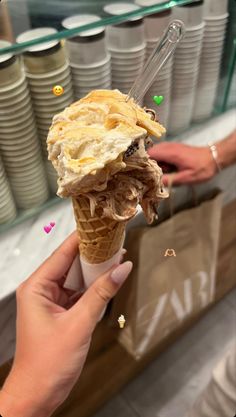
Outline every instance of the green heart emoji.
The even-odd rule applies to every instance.
[[[165,98],[161,95],[159,96],[154,96],[152,97],[154,102],[158,105],[160,105],[164,99]]]

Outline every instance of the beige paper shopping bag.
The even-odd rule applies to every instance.
[[[221,196],[219,192],[215,197],[203,202],[196,207],[183,210],[157,226],[136,228],[129,230],[125,246],[128,251],[128,258],[134,262],[134,268],[130,278],[125,286],[114,300],[113,307],[111,314],[113,318],[123,313],[127,321],[124,329],[118,333],[119,342],[137,359],[142,357],[161,342],[169,334],[183,325],[186,321],[197,315],[214,300],[216,265],[221,213]]]

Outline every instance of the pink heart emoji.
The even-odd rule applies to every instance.
[[[48,226],[44,226],[44,230],[47,234],[51,231],[52,227],[50,225]]]
[[[55,226],[55,222],[50,222],[51,227],[54,227]]]

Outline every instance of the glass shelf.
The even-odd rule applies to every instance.
[[[11,47],[0,48],[0,54],[12,52],[17,53],[24,52],[27,48],[46,42],[71,38],[86,30],[89,30],[103,26],[112,25],[127,21],[134,17],[145,16],[167,10],[177,5],[185,5],[192,3],[198,0],[179,0],[163,1],[163,3],[141,8],[131,12],[110,17],[105,17],[103,9],[106,4],[110,4],[112,0],[104,1],[97,0],[91,1],[73,1],[51,0],[46,0],[43,2],[40,0],[31,0],[23,2],[24,6],[23,11],[19,9],[23,0],[4,0],[8,9],[10,19],[14,22],[17,18],[31,20],[33,27],[53,27],[59,31],[57,33],[39,38],[28,42],[23,42],[18,44],[14,43]],[[65,17],[82,13],[97,14],[103,18],[99,21],[95,22],[71,29],[62,30],[61,22]],[[15,28],[13,23],[12,32],[14,42],[14,32]],[[128,1],[129,3],[134,4],[134,1]],[[0,6],[4,6],[4,2]]]

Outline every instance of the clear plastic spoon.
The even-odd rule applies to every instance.
[[[185,31],[185,27],[183,22],[179,20],[173,20],[169,25],[153,52],[149,58],[142,71],[135,81],[127,96],[126,102],[132,97],[138,104],[140,102],[149,88],[157,74],[176,49],[177,45],[184,35]]]

